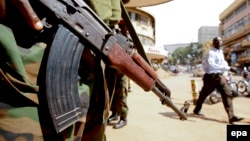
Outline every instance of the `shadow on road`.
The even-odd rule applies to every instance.
[[[205,120],[212,121],[220,123],[227,123],[227,121],[223,121],[219,120],[206,117],[200,116],[195,115],[191,113],[192,114],[186,114],[186,115],[188,119],[187,121],[196,122],[195,120],[191,120],[190,117],[195,118],[199,118]],[[173,112],[166,112],[162,113],[158,113],[164,116],[169,118],[176,119],[180,120],[179,116],[175,113]]]
[[[220,123],[229,123],[226,121],[218,120],[216,119],[203,116],[198,116],[191,113],[192,114],[187,114],[188,117],[200,118],[200,119],[212,121]]]
[[[159,114],[169,118],[180,120],[180,118],[176,113],[172,112],[165,112],[163,113],[159,113]],[[186,121],[190,121],[195,122],[195,121],[189,119]],[[187,116],[187,118],[188,118],[188,117]],[[185,120],[184,119],[184,121],[185,121]]]

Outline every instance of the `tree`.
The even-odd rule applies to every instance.
[[[189,61],[191,66],[195,66],[193,65],[197,63],[195,62],[199,62],[200,59],[201,61],[202,55],[202,49],[203,45],[198,43],[190,43],[190,45],[186,47],[182,48],[181,47],[174,50],[174,51],[171,56],[171,59],[174,65],[178,64],[189,65]]]

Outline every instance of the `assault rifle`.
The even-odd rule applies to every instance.
[[[187,119],[186,115],[177,108],[172,102],[170,98],[170,90],[157,78],[157,74],[147,62],[141,56],[136,50],[133,43],[126,37],[121,34],[115,32],[102,21],[83,0],[30,0],[31,5],[42,20],[44,25],[44,31],[38,36],[41,36],[54,39],[49,44],[49,52],[47,57],[46,76],[46,92],[49,109],[56,131],[60,132],[77,121],[86,114],[80,106],[78,91],[78,72],[81,56],[85,46],[88,47],[108,65],[124,73],[137,84],[146,91],[152,91],[158,96],[162,103],[170,107],[179,115],[181,120],[185,120]]]

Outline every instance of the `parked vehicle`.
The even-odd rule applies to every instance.
[[[202,77],[205,73],[202,67],[202,65],[197,65],[197,67],[194,71],[193,69],[193,76],[196,77]]]
[[[178,75],[181,71],[181,70],[177,68],[173,71],[172,72],[173,74]]]
[[[174,72],[177,68],[178,67],[171,65],[173,66],[170,66],[169,70],[172,72]]]
[[[250,93],[249,86],[250,76],[248,71],[244,71],[243,74],[243,79],[238,81],[237,86],[238,84],[238,89],[239,93],[240,93],[245,96],[249,96],[249,91]]]
[[[224,72],[223,74],[226,78],[227,83],[231,89],[232,90],[232,94],[234,97],[239,96],[238,90],[238,86],[236,82],[232,80],[232,75],[231,73],[227,71],[228,72]],[[213,104],[217,103],[221,101],[221,94],[216,90],[215,90],[209,95],[209,99],[212,104]]]
[[[162,65],[162,69],[166,71],[168,70],[170,66],[169,65],[168,63],[163,63]]]

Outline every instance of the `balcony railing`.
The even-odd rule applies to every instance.
[[[246,47],[250,46],[250,41],[248,40],[243,40],[241,45],[243,46],[241,47]]]
[[[238,57],[237,61],[240,62],[250,62],[250,56],[238,56]]]
[[[226,44],[230,42],[231,41],[243,36],[248,34],[249,32],[250,34],[250,24],[246,25],[245,25],[243,29],[227,37],[223,39],[223,43]]]

